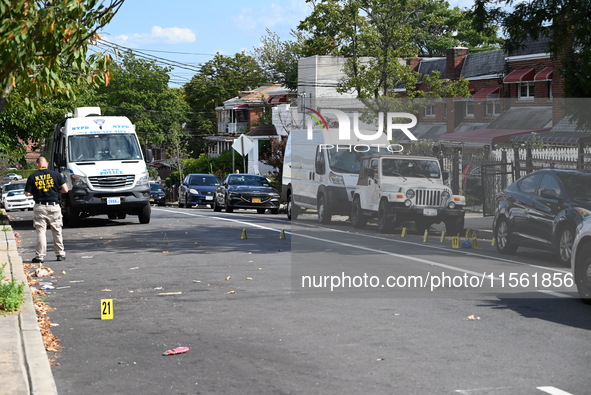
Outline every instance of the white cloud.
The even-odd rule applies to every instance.
[[[292,0],[290,1],[282,1],[258,7],[252,5],[247,8],[243,8],[240,13],[232,18],[233,23],[236,28],[245,31],[260,31],[264,32],[264,28],[268,28],[273,31],[288,30],[298,25],[299,21],[303,20],[311,11],[310,6],[300,0]]]
[[[196,41],[196,35],[191,29],[175,27],[170,27],[164,28],[160,26],[153,26],[150,33],[136,33],[128,35],[124,34],[119,35],[114,38],[114,42],[121,45],[132,46],[140,46],[146,44],[150,44],[159,43],[168,44],[191,43]]]

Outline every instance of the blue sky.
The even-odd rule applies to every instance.
[[[195,67],[211,59],[216,52],[229,56],[243,50],[250,51],[259,44],[267,28],[276,33],[284,40],[291,38],[290,33],[311,11],[311,6],[303,0],[219,0],[215,1],[191,0],[126,0],[114,19],[101,32],[103,39],[144,53]],[[189,81],[196,71],[176,68],[171,74],[171,86],[180,86]],[[472,0],[451,0],[450,4],[464,6],[470,4]]]

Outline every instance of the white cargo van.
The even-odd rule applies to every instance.
[[[79,218],[97,215],[106,214],[112,219],[123,219],[128,215],[137,215],[141,224],[149,223],[151,214],[150,201],[150,187],[148,181],[148,172],[134,126],[128,118],[119,116],[101,116],[100,107],[82,107],[75,110],[74,116],[68,114],[55,128],[50,144],[50,167],[65,176],[70,191],[61,201],[65,222],[72,226],[77,225]]]
[[[324,130],[291,130],[285,149],[282,182],[282,195],[287,204],[287,215],[289,219],[296,219],[301,209],[316,209],[320,223],[329,223],[334,215],[350,215],[352,195],[355,190],[359,173],[361,158],[366,155],[381,152],[385,152],[390,145],[385,134],[371,141],[364,141],[353,137],[349,140],[339,140],[338,131],[334,129]]]

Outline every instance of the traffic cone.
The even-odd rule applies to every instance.
[[[242,233],[240,239],[246,239],[248,238],[246,229],[242,229]]]
[[[401,237],[405,238],[407,235],[407,228],[405,227],[402,228]]]
[[[440,239],[440,243],[444,243],[446,240],[446,236],[445,231],[442,231]]]
[[[284,239],[286,238],[284,229],[281,229],[279,237],[279,239]]]
[[[429,236],[428,229],[425,229],[424,235],[423,237],[423,241],[424,243],[428,242],[429,238]]]

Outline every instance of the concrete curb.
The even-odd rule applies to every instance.
[[[50,395],[58,393],[54,378],[38,324],[32,296],[28,284],[25,288],[25,301],[20,311],[18,321],[20,332],[20,341],[22,345],[24,369],[24,374],[28,377],[29,394],[45,394]],[[7,247],[8,262],[13,276],[18,282],[22,281],[27,285],[27,281],[24,269],[22,259],[18,253],[16,240],[11,227],[10,231],[4,231]]]

